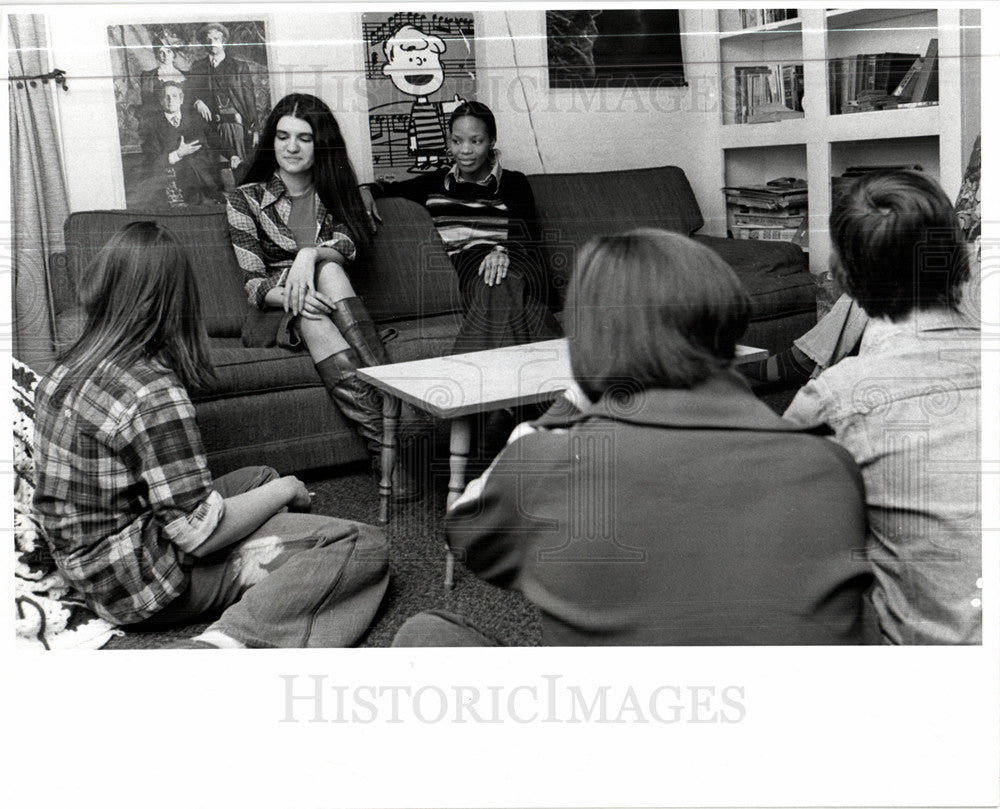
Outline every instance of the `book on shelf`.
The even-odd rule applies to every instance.
[[[758,27],[764,25],[789,19],[797,18],[798,14],[796,9],[740,9],[740,22],[743,29]]]
[[[763,185],[737,186],[727,186],[723,189],[727,199],[731,203],[742,207],[765,210],[779,210],[795,208],[806,204],[808,197],[808,191],[803,180],[798,182],[802,183],[791,187],[779,187]]]
[[[770,64],[772,65],[735,66],[735,93],[736,97],[735,122],[739,124],[768,122],[803,117],[802,100],[804,91],[803,64]]]
[[[780,209],[773,211],[763,211],[750,209],[749,211],[735,211],[734,216],[734,222],[737,226],[770,228],[775,227],[782,228],[799,227],[805,219],[805,211],[801,209]]]
[[[735,239],[746,240],[777,241],[784,241],[789,242],[793,240],[799,232],[800,227],[743,227],[736,224],[732,230]]]
[[[875,164],[877,165],[850,166],[842,173],[841,177],[857,177],[874,171],[889,170],[900,170],[923,171],[921,164]]]
[[[831,114],[840,114],[894,108],[910,100],[909,92],[915,92],[923,71],[920,64],[922,59],[920,54],[889,52],[870,54],[862,54],[832,59],[828,63],[828,82]]]
[[[912,91],[906,101],[917,102],[938,102],[938,42],[937,38],[932,38],[929,43],[925,54],[921,60],[921,65],[917,75],[912,82]]]
[[[873,164],[875,165],[850,166],[839,176],[831,176],[831,198],[835,200],[848,189],[851,184],[858,178],[874,171],[891,170],[924,171],[920,164]]]

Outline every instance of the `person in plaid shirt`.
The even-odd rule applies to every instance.
[[[380,603],[388,582],[387,549],[382,531],[371,526],[302,512],[310,508],[310,495],[300,480],[265,467],[246,468],[212,480],[187,389],[202,386],[213,376],[194,278],[184,249],[170,232],[151,222],[135,222],[114,235],[90,268],[83,293],[87,321],[82,336],[64,352],[37,388],[34,460],[37,486],[33,502],[57,566],[98,615],[117,625],[149,629],[188,623],[223,610],[221,617],[187,647],[302,647],[351,645],[366,630]]]
[[[367,246],[375,224],[364,207],[342,133],[331,111],[318,97],[304,94],[291,94],[281,99],[267,117],[260,140],[237,189],[227,195],[227,212],[232,246],[243,274],[250,309],[243,331],[244,345],[306,348],[332,400],[367,443],[377,475],[383,442],[381,401],[377,393],[355,375],[358,368],[385,364],[389,361],[375,324],[354,290],[345,268],[355,259],[357,246]],[[392,486],[393,499],[406,501],[419,493],[397,463]]]

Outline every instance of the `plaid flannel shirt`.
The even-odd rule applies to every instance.
[[[154,615],[185,590],[188,584],[187,553],[209,538],[224,514],[224,500],[213,490],[191,399],[173,372],[153,361],[144,360],[129,368],[106,366],[57,403],[51,397],[66,368],[59,366],[39,383],[36,398],[35,491],[34,504],[58,568],[100,616],[115,624],[130,624]]]
[[[276,172],[267,183],[248,183],[227,194],[227,213],[231,240],[237,260],[244,274],[244,282],[250,306],[265,308],[264,298],[271,288],[283,285],[288,272],[299,249],[288,223],[291,212],[291,199],[280,176]],[[348,261],[353,261],[356,255],[356,247],[341,225],[336,222],[317,195],[316,203],[317,219],[316,242],[318,246],[334,248]]]

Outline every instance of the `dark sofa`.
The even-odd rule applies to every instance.
[[[58,339],[65,339],[79,328],[76,294],[81,273],[111,234],[130,221],[153,218],[172,229],[188,245],[198,279],[218,380],[211,390],[194,396],[211,468],[216,475],[247,464],[266,463],[286,472],[350,463],[366,457],[362,442],[328,399],[307,355],[278,348],[244,348],[239,338],[247,304],[239,272],[229,242],[224,210],[146,214],[122,211],[88,211],[72,213],[65,224],[66,253],[52,281]],[[351,273],[354,284],[381,328],[394,330],[385,347],[394,362],[447,354],[460,324],[456,276],[424,208],[404,200],[388,198],[378,204],[383,221],[374,243]],[[578,247],[593,235],[648,225],[694,235],[705,223],[683,170],[670,166],[650,169],[530,176],[540,219],[540,250],[550,276],[553,307],[560,310]],[[776,351],[815,323],[815,288],[802,251],[791,244],[743,241],[693,235],[725,258],[741,277],[753,300],[753,318],[743,342]],[[559,315],[567,331],[573,328],[571,312]]]

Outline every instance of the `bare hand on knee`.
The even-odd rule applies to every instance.
[[[499,285],[507,275],[510,261],[506,250],[499,247],[496,248],[483,259],[478,269],[478,273],[483,279],[484,283],[488,286]]]
[[[307,294],[299,316],[311,320],[319,320],[330,315],[334,311],[335,307],[333,301],[326,295],[318,290]]]
[[[315,276],[316,252],[315,248],[304,248],[299,250],[288,273],[285,283],[286,291],[283,308],[288,312],[298,315],[302,312],[307,298],[315,292]]]

